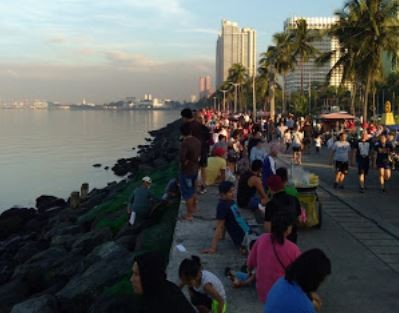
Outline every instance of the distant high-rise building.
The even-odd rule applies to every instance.
[[[227,79],[229,70],[233,64],[240,64],[247,68],[251,77],[256,70],[256,30],[249,28],[240,28],[237,23],[226,20],[222,20],[222,29],[220,34],[218,35],[216,51],[216,89]]]
[[[212,93],[212,88],[211,77],[209,76],[203,76],[205,77],[200,77],[199,82],[199,97],[200,99],[204,98],[208,98]]]
[[[309,88],[309,82],[317,82],[322,84],[326,82],[326,76],[340,56],[338,52],[332,57],[330,62],[320,66],[317,65],[314,58],[311,58],[308,62],[304,63],[304,69],[302,78],[303,80],[303,88]],[[339,19],[335,17],[294,17],[286,20],[284,26],[284,31],[289,31],[297,27],[297,21],[304,19],[307,23],[308,29],[313,30],[318,30],[322,31],[331,28]],[[327,35],[325,35],[311,44],[322,53],[334,51],[339,51],[339,44],[338,40]],[[301,88],[301,67],[299,63],[295,70],[287,74],[285,81],[285,89],[288,94]],[[333,86],[338,86],[341,84],[342,76],[342,69],[337,69],[332,75],[330,79],[329,84]]]

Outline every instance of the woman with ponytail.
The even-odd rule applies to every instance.
[[[266,233],[259,237],[250,252],[247,262],[249,273],[256,268],[256,287],[259,300],[264,304],[269,291],[273,285],[280,277],[284,276],[286,268],[300,255],[300,249],[293,243],[285,238],[291,233],[294,221],[290,213],[282,211],[273,215],[271,226],[271,233]]]

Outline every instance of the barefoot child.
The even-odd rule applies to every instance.
[[[217,220],[216,228],[210,248],[203,250],[203,253],[207,253],[211,254],[216,253],[218,243],[223,237],[225,228],[236,246],[244,251],[246,248],[244,242],[246,237],[249,233],[250,229],[245,220],[240,216],[237,205],[234,200],[235,198],[235,188],[233,183],[225,181],[220,184],[219,187],[220,199],[217,208],[216,218]]]
[[[179,275],[181,282],[181,287],[188,286],[190,295],[191,303],[196,307],[199,312],[226,313],[226,293],[223,285],[217,276],[210,272],[202,269],[202,265],[199,257],[193,255],[191,258],[187,258],[182,261],[179,267]]]

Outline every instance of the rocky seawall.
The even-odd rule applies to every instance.
[[[176,121],[159,130],[150,132],[151,137],[148,141],[148,145],[138,147],[137,157],[118,160],[112,169],[116,175],[125,177],[122,181],[109,183],[107,187],[86,192],[76,192],[67,200],[45,195],[36,199],[36,208],[12,208],[0,214],[0,313],[42,312],[46,313],[61,312],[107,312],[107,306],[103,304],[106,299],[116,299],[122,295],[132,296],[128,279],[134,256],[142,251],[159,250],[167,260],[171,244],[179,205],[179,199],[163,204],[149,220],[136,221],[134,228],[128,225],[127,220],[126,205],[131,192],[140,182],[142,175],[150,175],[153,180],[153,189],[156,194],[161,195],[167,182],[177,174],[177,158],[179,146],[178,138],[180,122]]]

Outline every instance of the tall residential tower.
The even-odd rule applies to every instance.
[[[315,63],[315,59],[311,58],[308,62],[304,63],[303,84],[304,87],[308,87],[310,82],[317,82],[323,84],[326,80],[326,76],[336,62],[339,58],[339,54],[337,53],[332,57],[330,62],[323,65],[324,66],[319,66]],[[308,29],[312,30],[325,31],[332,27],[339,19],[335,17],[293,17],[285,21],[284,28],[285,31],[289,31],[297,27],[297,21],[302,19],[306,20]],[[339,51],[339,44],[338,40],[327,35],[325,35],[311,44],[322,53],[334,51]],[[301,88],[301,67],[298,63],[295,70],[287,75],[285,82],[285,89],[288,94]],[[328,85],[337,86],[341,85],[342,74],[342,70],[336,70],[331,77]]]
[[[216,51],[216,88],[220,87],[225,80],[227,79],[229,70],[233,64],[240,64],[247,68],[251,77],[256,70],[256,30],[249,28],[240,28],[237,23],[226,20],[222,20],[222,29],[220,34],[218,35]]]

